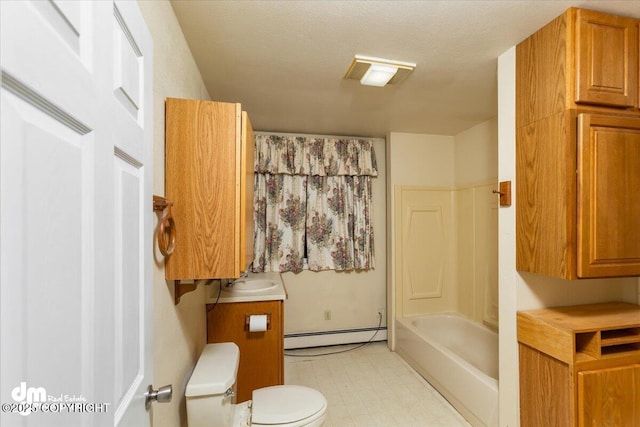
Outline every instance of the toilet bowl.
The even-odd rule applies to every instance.
[[[250,426],[291,427],[320,427],[326,419],[327,402],[323,395],[318,391],[308,387],[292,385],[281,385],[262,388],[253,391],[251,401],[235,404],[235,388],[239,359],[239,349],[235,343],[217,343],[206,345],[188,382],[185,394],[187,402],[188,427],[246,427]]]

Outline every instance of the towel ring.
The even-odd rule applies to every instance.
[[[175,248],[176,233],[175,228],[175,222],[173,218],[171,209],[173,202],[163,197],[153,195],[153,210],[162,212],[157,233],[158,246],[161,253],[164,257],[171,255]]]
[[[161,219],[158,231],[158,237],[157,235],[159,249],[163,256],[168,256],[172,254],[174,250],[175,246],[175,224],[174,220],[171,215],[171,208],[168,209],[168,214]]]

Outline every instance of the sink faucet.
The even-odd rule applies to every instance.
[[[240,274],[240,278],[244,278],[248,277],[249,271],[251,269],[252,263],[248,265],[245,271]]]
[[[247,278],[252,264],[249,264],[249,265],[246,270],[241,273],[239,278],[237,280],[241,279],[242,278]],[[227,280],[226,287],[229,288],[233,287],[234,283],[235,285],[235,280],[229,279],[225,279]]]

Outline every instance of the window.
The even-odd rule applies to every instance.
[[[302,271],[305,252],[310,270],[366,270],[374,268],[371,179],[378,175],[372,139],[324,138],[258,134],[256,138],[255,211],[254,272],[277,271]]]

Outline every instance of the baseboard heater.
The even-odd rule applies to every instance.
[[[317,347],[324,346],[361,343],[369,341],[383,341],[387,340],[387,327],[372,327],[370,328],[365,328],[342,330],[326,331],[322,331],[303,333],[285,334],[284,339],[284,346],[285,350],[301,348]]]

